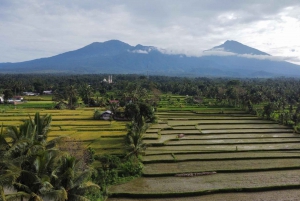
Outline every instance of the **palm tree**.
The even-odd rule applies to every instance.
[[[67,156],[62,158],[60,162],[61,162],[57,169],[55,170],[55,174],[56,176],[54,181],[52,182],[54,183],[56,188],[59,189],[63,188],[67,193],[67,200],[74,201],[87,201],[89,200],[84,197],[88,192],[93,192],[100,189],[100,187],[92,182],[88,181],[91,175],[91,170],[88,169],[83,171],[80,170],[80,161],[75,158],[76,157],[71,156]]]
[[[1,158],[0,165],[0,185],[3,186],[14,187],[18,192],[10,194],[4,197],[3,188],[0,188],[1,196],[7,200],[11,200],[27,198],[29,201],[34,200],[42,200],[42,197],[51,197],[57,200],[64,200],[65,194],[63,189],[54,189],[50,182],[53,175],[53,170],[57,167],[57,162],[61,155],[58,150],[52,149],[57,140],[56,139],[49,142],[47,142],[47,135],[51,120],[51,116],[45,115],[42,119],[37,112],[34,120],[31,119],[26,121],[18,128],[14,126],[8,127],[4,133],[1,128],[0,139],[1,146],[0,153]]]
[[[71,85],[67,87],[67,92],[69,104],[71,109],[75,108],[73,106],[74,100],[75,100],[77,95],[77,91],[74,85]]]
[[[143,118],[142,119],[142,116],[140,121],[132,121],[132,123],[127,125],[128,133],[126,136],[126,148],[129,152],[127,156],[132,156],[132,155],[136,156],[137,159],[139,155],[139,154],[147,148],[145,147],[147,147],[145,143],[143,143],[143,137],[148,127]]]
[[[85,104],[89,105],[90,104],[90,100],[93,94],[93,90],[92,88],[89,84],[85,83],[80,87],[80,95]]]
[[[46,142],[47,137],[50,127],[50,125],[52,121],[52,116],[48,114],[47,114],[42,117],[41,117],[39,113],[37,112],[35,115],[34,121],[30,118],[32,126],[35,126],[36,128],[36,130],[37,140],[44,143],[45,142]]]

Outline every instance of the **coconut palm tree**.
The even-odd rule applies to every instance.
[[[141,116],[141,120],[139,121],[132,121],[131,124],[128,124],[127,127],[128,132],[126,136],[126,148],[128,151],[129,152],[127,156],[131,156],[133,155],[137,157],[138,159],[139,154],[147,148],[145,147],[147,147],[145,143],[143,143],[143,137],[148,127],[143,118]]]
[[[51,183],[51,178],[54,176],[53,173],[58,164],[58,160],[62,155],[60,151],[53,149],[54,145],[57,140],[46,142],[48,130],[51,120],[51,116],[46,115],[42,119],[37,112],[34,120],[31,119],[26,121],[18,128],[14,126],[8,127],[5,132],[1,128],[0,141],[1,145],[0,154],[1,158],[0,163],[0,183],[1,187],[0,189],[2,200],[13,200],[26,198],[30,201],[34,200],[42,200],[43,197],[48,197],[55,198],[55,200],[66,200],[66,194],[64,189],[54,189]],[[14,187],[18,192],[2,196],[4,195],[2,186]]]
[[[77,90],[75,86],[73,85],[69,85],[67,88],[67,92],[68,100],[70,107],[70,109],[74,109],[74,101],[76,101],[77,95]]]
[[[74,201],[87,201],[89,200],[84,197],[87,193],[96,191],[100,189],[100,187],[92,182],[88,181],[91,175],[91,170],[88,169],[84,171],[80,170],[80,161],[75,158],[76,157],[71,156],[67,156],[62,158],[61,159],[60,164],[55,171],[55,178],[52,182],[55,186],[58,190],[59,189],[63,188],[67,193],[67,200]]]
[[[82,85],[81,86],[79,92],[80,95],[85,104],[89,106],[90,104],[91,97],[93,96],[93,90],[91,86],[89,84],[85,83]]]

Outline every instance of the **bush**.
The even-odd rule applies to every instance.
[[[102,112],[98,111],[100,110],[95,110],[94,112],[93,119],[97,120],[101,120],[100,119]]]
[[[137,158],[132,157],[132,158],[126,161],[120,165],[120,176],[124,177],[133,176],[140,176],[142,173],[143,168],[143,164],[136,159]]]

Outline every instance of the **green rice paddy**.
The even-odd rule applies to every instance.
[[[20,108],[19,104],[16,109],[12,108],[4,110],[0,114],[0,122],[4,127],[11,126],[17,126],[23,123],[23,121],[29,118],[29,116],[34,119],[35,112],[39,111],[41,115],[48,114],[52,114],[52,121],[50,131],[48,135],[49,140],[62,136],[71,138],[75,140],[84,142],[84,146],[95,148],[97,154],[108,154],[112,153],[119,154],[123,154],[123,139],[126,133],[126,122],[115,121],[109,122],[110,121],[93,120],[94,109],[90,108],[81,108],[74,110],[65,110],[43,109],[42,110],[35,108]],[[42,102],[46,104],[53,101],[29,101],[33,104],[37,104]]]
[[[214,200],[215,193],[231,192],[230,197],[241,198],[237,192],[245,192],[242,197],[247,197],[251,191],[262,192],[260,196],[270,196],[265,190],[281,190],[284,195],[292,188],[300,188],[300,135],[294,133],[292,129],[267,120],[263,120],[238,110],[223,109],[222,113],[215,109],[210,109],[187,111],[177,111],[172,108],[169,110],[163,109],[158,111],[159,123],[153,126],[145,133],[144,142],[149,145],[144,154],[143,159],[144,165],[143,176],[124,184],[113,186],[108,189],[113,198],[108,200],[124,200],[132,198],[139,200],[151,200],[155,198],[159,200]],[[201,173],[203,172],[216,172],[216,174],[202,176],[180,177],[174,175],[179,174]],[[291,197],[299,195],[293,191]],[[187,196],[197,196],[192,198]]]
[[[108,193],[117,198],[111,198],[107,200],[130,200],[134,198],[138,200],[178,200],[243,200],[298,200],[299,196],[300,180],[300,135],[292,131],[294,130],[271,121],[261,119],[234,108],[211,108],[185,105],[181,107],[177,105],[169,106],[167,101],[161,101],[158,110],[158,123],[151,126],[144,135],[144,143],[149,144],[142,158],[144,165],[143,176],[126,183],[108,187]],[[0,109],[0,122],[6,127],[12,125],[20,125],[30,114],[32,118],[37,110],[42,114],[51,114],[53,119],[49,135],[49,140],[59,136],[64,136],[83,142],[83,146],[95,148],[96,154],[124,154],[124,137],[126,133],[126,122],[92,120],[94,108],[81,108],[74,110],[53,110],[53,102],[48,97],[43,100],[32,100],[20,105],[7,107],[2,105]],[[213,174],[204,176],[182,177],[174,176],[178,174],[201,173],[203,172],[217,172]],[[180,97],[180,103],[184,104],[184,97]]]

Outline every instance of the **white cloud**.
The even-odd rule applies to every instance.
[[[0,62],[13,62],[51,56],[64,52],[77,49],[96,41],[101,42],[112,39],[117,39],[133,45],[137,44],[150,45],[165,49],[170,53],[202,56],[202,51],[221,44],[227,40],[235,40],[275,56],[292,59],[295,63],[300,57],[299,53],[300,43],[299,37],[300,33],[300,0],[294,0],[277,1],[271,0],[247,0],[243,1],[229,0],[225,2],[217,0],[188,0],[184,1],[178,0],[167,1],[155,0],[150,1],[130,0],[125,1],[119,0],[104,1],[92,0],[67,0],[63,1],[55,0],[22,0],[16,1],[0,0],[0,25],[1,29],[0,36]]]
[[[148,54],[148,51],[144,50],[134,50],[129,52],[135,53],[144,54]]]

